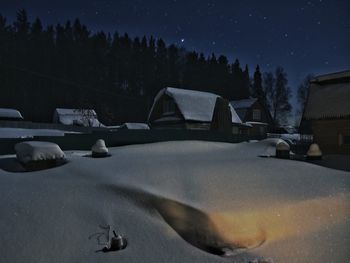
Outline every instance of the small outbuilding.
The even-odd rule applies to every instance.
[[[253,127],[249,131],[249,135],[264,138],[267,136],[267,133],[273,125],[272,117],[268,109],[262,105],[257,98],[250,98],[246,99],[230,101],[230,104],[235,110],[242,121],[243,122],[251,125]]]
[[[7,120],[15,121],[19,121],[23,120],[23,116],[22,115],[18,110],[9,108],[0,108],[0,120],[4,120],[9,121]]]
[[[350,154],[350,70],[347,71],[319,76],[314,78],[311,82],[309,92],[300,127],[300,132],[303,134],[312,134],[315,142],[319,145],[323,153],[330,154]]]
[[[91,109],[73,109],[57,108],[54,113],[53,118],[53,123],[59,123],[65,125],[81,126],[86,127],[104,127],[104,125],[99,121],[96,113],[95,110]]]
[[[200,130],[216,130],[230,132],[234,131],[233,127],[242,127],[242,122],[235,111],[228,102],[218,95],[211,93],[191,90],[167,87],[161,90],[154,99],[154,102],[149,114],[148,121],[153,129],[177,129]]]

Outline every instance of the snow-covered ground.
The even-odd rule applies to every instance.
[[[77,132],[67,131],[51,129],[35,129],[15,128],[0,128],[0,138],[31,138],[35,136],[64,136],[65,133],[79,133]]]
[[[297,262],[346,262],[350,257],[349,243],[350,239],[350,173],[326,168],[302,162],[258,157],[271,145],[271,141],[234,144],[192,141],[159,143],[110,148],[111,157],[99,159],[84,157],[82,152],[66,152],[68,163],[55,169],[24,173],[12,173],[18,165],[10,156],[0,157],[0,235],[1,262],[129,262],[258,262],[268,258],[270,262],[292,263]],[[113,230],[127,237],[129,244],[125,250],[109,253],[95,252],[103,247],[102,243]],[[226,253],[227,257],[216,256],[221,252]]]

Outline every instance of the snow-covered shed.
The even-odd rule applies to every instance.
[[[0,108],[0,120],[23,120],[23,116],[22,115],[18,110],[9,108]]]
[[[96,113],[95,110],[91,109],[73,109],[57,108],[54,113],[53,118],[53,122],[62,124],[67,125],[81,126],[88,127],[104,127],[104,125],[99,121]]]
[[[350,70],[342,72],[324,75],[316,77],[311,81],[309,92],[300,127],[301,134],[313,134],[315,142],[319,144],[323,153],[346,154],[350,154]]]
[[[252,125],[252,129],[249,130],[250,135],[254,136],[265,137],[268,131],[272,126],[273,123],[271,115],[268,109],[261,103],[260,103],[258,99],[250,97],[249,99],[236,100],[230,101],[230,104],[235,110],[243,122]]]
[[[225,100],[218,95],[211,93],[191,90],[167,87],[161,90],[154,99],[154,102],[149,114],[148,120],[152,127],[155,128],[195,129],[204,130],[216,129],[220,130],[223,125],[224,119],[228,120],[230,128],[233,126],[242,126],[242,122],[241,120],[231,105],[227,102],[225,107]]]

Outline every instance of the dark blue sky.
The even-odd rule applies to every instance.
[[[279,65],[284,66],[289,76],[290,86],[294,91],[304,76],[310,73],[319,74],[350,69],[350,0],[312,0],[308,1],[300,0],[287,1],[273,0],[219,0],[215,1],[195,0],[103,0],[99,1],[79,0],[64,0],[56,1],[38,0],[22,1],[16,0],[8,1],[0,0],[0,12],[12,21],[18,9],[25,8],[32,19],[38,15],[45,24],[54,24],[78,17],[93,30],[117,31],[121,33],[127,32],[132,36],[152,35],[163,38],[168,43],[176,43],[190,50],[194,49],[199,52],[224,54],[232,61],[236,58],[240,59],[242,65],[248,64],[252,75],[256,63],[260,65],[263,71],[273,70]]]

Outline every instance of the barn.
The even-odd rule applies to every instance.
[[[254,137],[262,137],[262,138],[266,137],[268,131],[272,128],[273,124],[272,118],[270,113],[257,98],[250,98],[246,99],[230,101],[230,105],[233,107],[240,118],[243,122],[251,125],[253,127],[249,130],[249,134]]]
[[[212,93],[168,87],[161,90],[154,99],[154,102],[149,114],[148,121],[153,129],[176,129],[199,130],[214,130],[234,132],[239,132],[239,129],[235,129],[236,127],[246,129],[246,127],[239,118],[234,109],[230,106],[228,102],[218,95]]]
[[[304,111],[300,127],[301,134],[312,134],[314,138],[314,141],[320,145],[322,151],[327,154],[350,154],[350,70],[347,71],[319,76],[313,79],[310,84],[309,94]]]

